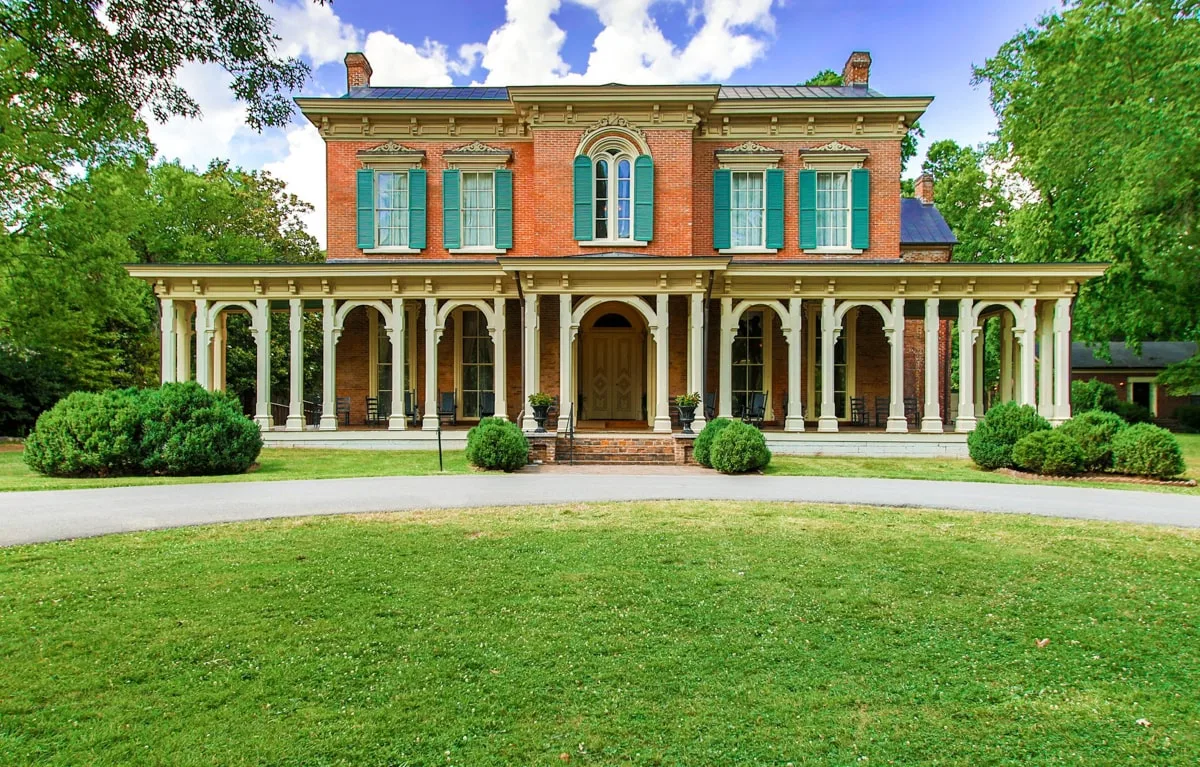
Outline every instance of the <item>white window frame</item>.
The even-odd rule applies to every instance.
[[[373,224],[377,249],[406,251],[411,250],[409,243],[411,241],[410,202],[411,189],[409,176],[407,170],[389,169],[377,169],[373,175],[373,195],[374,217]],[[380,207],[380,187],[385,176],[394,176],[398,179],[403,178],[403,203],[402,207],[384,208]],[[399,215],[404,224],[399,227],[388,227],[389,230],[399,230],[403,232],[403,242],[383,245],[381,233],[383,229],[380,224],[380,211],[390,211]]]
[[[818,245],[816,250],[824,252],[847,252],[851,251],[853,216],[853,175],[850,170],[831,168],[818,168],[816,172],[816,193],[815,208],[816,230]],[[824,208],[820,207],[821,197],[821,177],[839,175],[845,177],[846,203],[844,208]],[[822,212],[838,211],[844,209],[846,222],[842,230],[844,238],[844,244],[820,244],[820,238],[822,230],[836,232],[838,228],[822,226]]]
[[[498,252],[495,246],[496,238],[496,188],[494,171],[490,170],[465,169],[460,171],[460,229],[463,246],[453,250],[454,253],[467,253],[476,252],[491,253]],[[467,245],[466,240],[467,185],[466,181],[467,175],[486,176],[490,177],[491,183],[491,231],[490,242],[481,244]],[[471,208],[479,211],[488,210],[484,208]]]
[[[730,245],[729,252],[763,252],[768,250],[765,244],[766,214],[767,194],[765,170],[745,170],[735,169],[730,172]],[[738,210],[754,210],[750,208],[736,208],[734,202],[736,195],[736,178],[740,175],[747,177],[754,176],[760,177],[762,182],[761,191],[761,203],[759,207],[760,221],[758,242],[751,244],[735,244],[736,216]]]
[[[1151,416],[1158,418],[1158,394],[1156,378],[1152,376],[1129,376],[1126,380],[1126,400],[1131,403],[1135,401],[1133,392],[1135,383],[1144,383],[1149,384],[1150,390],[1149,395]]]
[[[773,348],[775,311],[764,308],[752,308],[743,313],[739,320],[739,326],[734,338],[740,331],[740,321],[750,314],[760,314],[762,319],[763,361],[763,389],[767,395],[765,409],[765,420],[774,421],[774,411],[773,402],[776,394],[772,391],[773,373]],[[736,360],[733,364],[736,368]]]
[[[592,212],[590,227],[592,240],[578,243],[582,247],[597,246],[645,247],[648,242],[635,239],[636,225],[636,160],[639,154],[631,144],[622,138],[611,137],[597,143],[587,154],[591,164],[591,186],[589,190]],[[622,159],[629,162],[629,236],[624,238],[616,236],[618,229],[619,188],[618,167]],[[598,200],[596,192],[598,178],[597,165],[604,160],[610,165],[605,200],[607,209],[605,218],[607,235],[603,237],[597,236],[597,224],[601,219],[597,216]]]
[[[456,394],[456,419],[470,422],[479,420],[478,416],[469,416],[465,415],[464,405],[465,401],[464,395],[464,336],[463,331],[464,325],[463,316],[464,312],[469,311],[478,313],[484,329],[482,336],[472,336],[478,338],[487,337],[493,344],[493,360],[492,364],[493,372],[493,383],[491,391],[495,394],[495,369],[499,363],[495,354],[494,339],[487,330],[487,324],[486,315],[476,307],[465,306],[454,309],[454,386]],[[474,389],[480,392],[489,390]]]

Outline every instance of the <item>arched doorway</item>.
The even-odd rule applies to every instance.
[[[581,393],[580,421],[643,421],[646,417],[645,399],[646,383],[646,328],[644,320],[636,309],[626,304],[612,302],[599,305],[588,313],[580,327],[580,384],[577,390]]]

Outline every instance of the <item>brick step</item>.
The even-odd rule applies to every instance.
[[[573,460],[577,464],[610,464],[633,465],[672,465],[676,462],[673,456],[650,456],[589,454],[591,455],[576,455]],[[567,453],[559,453],[556,457],[556,463],[567,463],[571,460]]]

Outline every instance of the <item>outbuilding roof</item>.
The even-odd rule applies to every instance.
[[[1086,343],[1079,342],[1072,343],[1071,359],[1072,367],[1078,369],[1160,369],[1196,356],[1199,346],[1193,342],[1142,342],[1142,355],[1137,355],[1123,342],[1112,342],[1108,344],[1111,362],[1099,358]]]
[[[953,232],[936,206],[924,204],[919,198],[901,198],[900,220],[901,228],[900,241],[902,245],[954,245],[958,242]]]

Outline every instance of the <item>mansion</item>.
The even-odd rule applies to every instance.
[[[269,443],[414,447],[492,413],[536,429],[528,397],[541,391],[555,398],[549,430],[677,436],[676,394],[699,393],[696,429],[709,417],[748,417],[764,426],[772,449],[785,452],[871,451],[873,445],[933,454],[961,454],[984,405],[982,323],[997,315],[1001,332],[1000,396],[1036,406],[1053,423],[1069,418],[1071,304],[1082,282],[1103,272],[1097,264],[979,264],[954,261],[955,238],[933,203],[932,179],[921,176],[912,199],[901,196],[901,142],[932,98],[886,96],[869,87],[870,55],[855,51],[844,65],[844,86],[590,85],[428,88],[373,86],[371,65],[361,52],[346,55],[347,91],[343,97],[295,100],[326,142],[327,263],[300,265],[136,265],[128,271],[151,284],[161,304],[162,379],[223,388],[227,313],[248,312],[258,343],[258,387],[254,414]],[[320,402],[302,390],[304,314],[322,316],[323,380]],[[292,354],[288,392],[271,392],[268,330],[272,322],[289,322]]]

